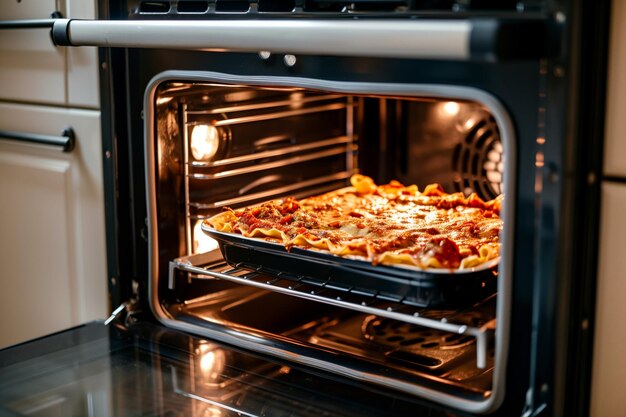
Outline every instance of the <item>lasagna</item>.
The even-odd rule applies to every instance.
[[[503,223],[499,217],[503,196],[486,202],[473,193],[467,197],[460,193],[446,194],[439,184],[428,185],[421,193],[415,185],[406,186],[396,181],[377,186],[371,178],[355,174],[351,179],[352,186],[328,193],[299,200],[287,198],[237,210],[228,209],[205,221],[207,226],[221,232],[241,234],[246,237],[270,240],[283,243],[287,250],[295,246],[313,250],[321,250],[339,256],[366,260],[374,264],[407,265],[423,269],[467,270],[491,261],[497,262],[500,247],[499,238]]]

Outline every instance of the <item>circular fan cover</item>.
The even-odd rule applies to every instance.
[[[453,157],[454,183],[456,190],[468,195],[472,192],[476,192],[480,197],[486,200],[492,199],[503,193],[504,155],[499,131],[493,117],[484,112],[466,120],[462,129],[467,132],[464,139],[454,148]]]

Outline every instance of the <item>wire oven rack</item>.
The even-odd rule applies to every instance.
[[[176,271],[188,272],[188,280],[197,279],[219,279],[263,289],[365,313],[452,333],[474,336],[476,343],[476,367],[483,370],[487,365],[488,346],[490,337],[496,328],[496,299],[494,295],[478,303],[455,310],[447,309],[443,310],[415,306],[400,299],[395,299],[375,293],[369,293],[348,288],[335,287],[329,282],[315,281],[302,277],[287,276],[278,272],[275,277],[263,274],[249,267],[231,266],[222,259],[219,251],[177,258],[169,263],[169,289],[174,289]]]

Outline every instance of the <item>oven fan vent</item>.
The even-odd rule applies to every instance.
[[[379,15],[384,14],[409,15],[415,12],[429,11],[446,12],[454,13],[459,12],[512,11],[520,12],[535,12],[543,9],[543,0],[530,0],[526,1],[510,0],[347,0],[340,1],[325,0],[141,0],[134,2],[129,2],[130,15],[145,15],[155,19],[158,15],[176,16],[230,14],[266,14],[270,15],[276,13],[283,15],[288,13],[301,15],[310,13],[314,15],[333,15],[366,14]]]
[[[142,1],[139,9],[141,14],[166,14],[170,12],[171,8],[169,1]]]
[[[180,13],[204,13],[209,10],[209,1],[197,1],[193,0],[191,1],[179,1],[177,5],[177,11]]]
[[[215,10],[218,12],[228,12],[243,13],[248,12],[251,8],[251,2],[244,0],[243,1],[237,0],[217,0],[215,3]]]
[[[454,171],[454,185],[456,190],[468,195],[472,192],[476,192],[482,199],[493,199],[504,192],[503,185],[504,161],[503,149],[498,128],[492,116],[486,116],[476,119],[468,119],[465,124],[468,129],[466,136],[454,149],[452,160],[452,167]]]

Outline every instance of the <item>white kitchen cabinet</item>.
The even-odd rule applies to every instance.
[[[606,120],[605,132],[607,139],[605,145],[604,170],[606,175],[622,177],[626,177],[626,119],[623,114],[626,107],[626,26],[622,23],[626,15],[626,1],[616,0],[612,2],[610,43],[609,50],[609,59]]]
[[[66,48],[67,84],[67,104],[73,106],[95,108],[99,108],[99,100],[98,53],[96,48],[88,47],[73,47]],[[67,0],[65,15],[72,18],[91,19],[95,18],[96,14],[96,5],[94,1],[76,0]]]
[[[607,180],[603,182],[602,189],[598,268],[591,399],[591,417],[626,417],[626,398],[623,380],[626,370],[626,329],[623,323],[626,316],[626,219],[624,212],[626,205],[626,122],[623,114],[626,103],[626,28],[622,23],[626,15],[626,1],[613,1],[612,4],[606,112],[604,161],[604,175]]]
[[[623,381],[626,370],[626,330],[622,324],[626,315],[626,258],[624,249],[626,248],[626,218],[623,213],[626,206],[626,184],[605,183],[602,189],[602,204],[599,252],[599,263],[595,328],[595,339],[593,361],[591,417],[623,417],[626,412],[626,398]]]
[[[62,48],[55,48],[51,42],[48,29],[33,29],[21,30],[0,30],[0,87],[0,99],[61,104],[66,104],[65,81],[66,51]],[[45,19],[50,17],[50,13],[56,10],[56,0],[30,0],[21,2],[13,1],[4,1],[0,11],[0,20]]]
[[[38,103],[76,107],[99,108],[97,68],[97,48],[73,48],[55,47],[51,42],[49,29],[16,29],[0,31],[0,100],[28,103]],[[80,0],[32,0],[16,1],[12,0],[3,2],[0,8],[0,20],[47,19],[53,11],[59,11],[67,18],[95,18],[95,2]]]
[[[0,194],[3,200],[0,204],[0,263],[2,267],[0,299],[0,347],[43,335],[91,320],[105,317],[108,311],[106,266],[104,213],[100,127],[100,113],[96,110],[71,109],[4,103],[0,103],[0,129],[51,135],[60,135],[65,126],[72,126],[76,136],[76,147],[71,153],[63,153],[60,148],[4,140],[0,140]]]

